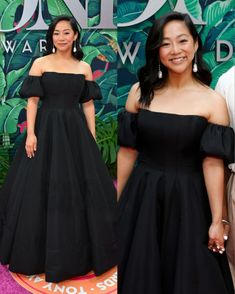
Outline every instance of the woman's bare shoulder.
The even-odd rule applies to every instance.
[[[30,75],[41,76],[43,72],[43,69],[44,57],[38,57],[40,58],[36,58],[33,63],[29,72]]]
[[[206,87],[204,91],[202,91],[201,99],[203,99],[207,102],[209,106],[221,106],[225,105],[226,107],[226,102],[224,97],[220,94],[211,88],[210,87]]]
[[[42,56],[35,59],[34,63],[35,63],[40,66],[40,65],[42,66],[46,63],[50,62],[52,59],[51,53],[50,55]]]
[[[138,112],[139,106],[140,90],[139,83],[134,83],[136,84],[133,84],[128,95],[128,96],[125,107],[127,111],[132,112]]]
[[[33,63],[29,73],[33,75],[42,75],[50,63],[52,58],[50,55],[46,55],[48,56],[44,56],[36,58]]]
[[[78,61],[80,66],[81,66],[87,69],[90,69],[91,67],[88,63],[82,60],[80,61]]]
[[[206,92],[203,96],[205,100],[209,115],[209,120],[210,122],[224,125],[228,125],[229,123],[229,118],[228,111],[225,98],[217,92],[210,88],[208,88]]]
[[[78,61],[78,66],[79,70],[80,70],[86,74],[90,74],[92,70],[91,71],[91,67],[87,62],[83,61]]]
[[[91,80],[93,79],[92,74],[92,70],[90,65],[86,62],[81,60],[82,61],[78,61],[78,68],[79,72],[80,72],[84,74],[87,80]]]

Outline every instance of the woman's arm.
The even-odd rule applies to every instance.
[[[118,152],[118,158],[117,163],[118,167],[117,180],[118,178],[117,185],[117,194],[119,200],[121,194],[132,171],[138,154],[137,150],[129,148],[121,147],[120,148]]]
[[[87,124],[90,131],[94,138],[95,139],[96,139],[95,124],[95,109],[93,100],[91,100],[83,104],[83,111],[86,118]]]
[[[138,151],[134,149],[130,148],[123,147],[121,146],[118,152],[118,158],[117,162],[118,170],[117,174],[118,178],[117,187],[117,193],[118,199],[119,199],[122,192],[131,173],[133,169],[136,159],[138,155]],[[127,111],[134,113],[138,112],[138,102],[140,94],[139,86],[138,84],[134,84],[131,89],[128,96],[125,107]]]
[[[224,186],[224,164],[222,160],[217,158],[211,157],[206,157],[203,162],[203,169],[205,182],[209,199],[210,206],[212,217],[212,223],[209,232],[209,246],[219,246],[223,251],[224,245],[224,228],[222,222],[223,208]]]
[[[37,112],[39,97],[30,97],[29,99],[28,97],[27,110],[27,134],[25,146],[26,152],[28,157],[31,158],[35,156],[35,152],[37,149],[37,139],[35,135],[35,123]],[[29,75],[37,76],[41,76],[42,74],[41,67],[41,63],[39,59],[36,59],[33,64],[30,70]]]
[[[91,100],[82,104],[84,114],[87,122],[88,127],[90,131],[94,138],[95,139],[96,139],[95,124],[95,108],[93,100]],[[93,79],[92,71],[90,65],[83,61],[80,61],[80,62],[83,67],[86,80],[92,81]]]
[[[224,165],[223,160],[215,157],[207,156],[203,161],[203,170],[206,187],[209,199],[210,206],[212,217],[212,222],[209,231],[209,241],[208,246],[212,251],[223,253],[224,249],[224,228],[222,223],[224,194]],[[223,98],[216,94],[215,94],[212,100],[211,110],[209,120],[212,123],[228,126],[229,122],[227,108],[225,102]]]
[[[28,99],[27,110],[27,134],[25,146],[26,152],[28,157],[30,158],[34,157],[35,153],[37,149],[37,138],[36,138],[34,130],[38,104],[39,98],[37,97],[32,97]]]
[[[224,239],[227,240],[229,235],[230,229],[230,225],[228,219],[229,221],[228,210],[227,192],[227,185],[229,180],[230,174],[229,168],[227,167],[225,167],[225,173],[224,190],[223,205],[223,209],[222,218],[225,222],[223,223],[224,229]]]

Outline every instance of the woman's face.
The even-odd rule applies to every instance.
[[[180,74],[185,72],[187,70],[192,70],[192,62],[194,55],[198,48],[198,41],[194,42],[193,38],[184,22],[178,20],[169,21],[165,26],[163,30],[163,38],[161,46],[159,50],[159,54],[160,60],[164,66],[165,65],[169,72],[172,72]]]
[[[73,47],[73,42],[76,40],[77,36],[77,34],[75,34],[69,22],[67,21],[60,21],[56,26],[52,37],[54,46],[60,51],[71,51],[72,45]]]

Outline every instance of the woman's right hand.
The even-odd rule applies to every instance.
[[[28,134],[27,136],[25,145],[26,153],[29,158],[31,158],[35,156],[35,152],[37,149],[37,136],[36,138],[35,134]]]
[[[224,244],[224,228],[222,222],[220,223],[212,223],[209,229],[209,237],[208,248],[214,252],[220,253],[221,255],[225,251]]]

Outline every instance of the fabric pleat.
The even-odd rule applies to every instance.
[[[91,270],[100,275],[117,264],[117,243],[115,230],[116,220],[116,192],[112,181],[93,137],[88,128],[85,117],[79,104],[81,96],[87,84],[83,75],[47,73],[41,77],[29,77],[25,82],[21,92],[23,96],[43,96],[42,104],[37,114],[35,132],[37,139],[37,150],[34,158],[28,158],[25,151],[25,138],[17,152],[0,195],[0,263],[8,264],[11,271],[28,275],[46,273],[46,280],[50,282],[58,282],[76,276],[85,274]],[[95,94],[90,91],[90,98],[94,98]]]
[[[207,120],[201,116],[159,113],[141,109],[138,114],[122,113],[119,128],[119,141],[123,147],[135,147],[139,152],[137,163],[133,170],[123,191],[118,206],[119,274],[119,294],[126,294],[132,293],[139,294],[143,293],[148,294],[156,293],[161,294],[205,294],[209,293],[218,294],[234,294],[233,285],[226,255],[214,253],[208,249],[208,230],[211,223],[211,213],[202,170],[202,160],[207,155],[220,157],[227,161],[231,160],[231,148],[234,134],[229,127],[208,124]],[[132,134],[125,138],[126,134]]]

